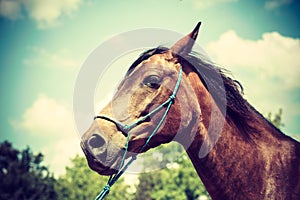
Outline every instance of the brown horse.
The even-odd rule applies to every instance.
[[[198,32],[200,24],[198,24],[194,30],[170,48],[157,48],[146,51],[131,66],[110,103],[100,112],[100,117],[96,118],[90,128],[82,137],[82,147],[86,155],[90,168],[102,175],[108,175],[115,174],[123,163],[124,149],[128,151],[126,158],[135,153],[142,153],[161,144],[176,141],[183,145],[204,185],[213,199],[300,199],[300,143],[285,135],[271,124],[248,103],[241,95],[242,88],[240,84],[226,76],[221,69],[192,51]],[[180,84],[167,112],[167,105],[161,106],[173,94],[177,84]],[[152,134],[162,118],[165,113],[166,118],[155,134]],[[134,123],[134,126],[129,128],[122,125]],[[182,77],[179,81],[180,73],[182,69]]]

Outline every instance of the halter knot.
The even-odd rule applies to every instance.
[[[138,159],[137,158],[137,155],[133,155],[132,158],[134,160]]]
[[[172,104],[174,103],[176,97],[175,94],[171,94],[173,95],[169,95],[171,96],[169,97]]]
[[[105,185],[103,189],[109,192],[111,187],[109,186],[111,185],[106,184],[108,185]]]

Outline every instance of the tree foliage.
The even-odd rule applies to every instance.
[[[58,178],[57,182],[55,187],[58,194],[59,200],[68,200],[72,199],[81,200],[94,199],[102,189],[105,184],[106,186],[107,177],[101,176],[89,169],[86,161],[84,157],[77,156],[72,159],[72,166],[68,166],[66,169],[66,174]],[[105,199],[130,199],[130,194],[127,193],[128,186],[125,185],[123,179],[121,179],[111,188],[113,188],[110,193]]]
[[[43,160],[43,155],[39,153],[39,154],[34,155],[28,146],[25,150],[20,151],[14,148],[11,143],[5,141],[0,144],[0,199],[21,200],[25,199],[29,200],[58,199],[54,188],[55,179],[48,171],[47,167],[41,164]]]
[[[173,160],[166,167],[160,170],[155,171],[146,173],[142,173],[139,177],[139,184],[138,184],[135,196],[135,200],[166,200],[170,199],[187,200],[193,200],[198,198],[199,196],[204,195],[209,196],[197,174],[191,162],[185,153],[182,152],[184,150],[178,151],[178,145],[170,145],[171,148],[167,148],[166,150],[162,150],[164,158],[163,163],[167,160]],[[177,156],[181,155],[177,160],[171,159],[172,155],[172,152],[177,154]],[[147,164],[156,162],[150,157],[148,157]]]
[[[283,127],[284,127],[284,123],[282,123],[282,116],[283,112],[281,108],[277,111],[279,112],[275,114],[273,118],[271,111],[268,115],[267,118],[274,126],[275,126],[279,129]]]

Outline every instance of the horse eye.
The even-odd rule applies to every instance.
[[[151,75],[147,77],[143,80],[143,84],[151,88],[155,88],[155,89],[159,88],[161,80],[159,79],[161,78],[155,75]]]

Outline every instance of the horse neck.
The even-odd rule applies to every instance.
[[[198,131],[190,147],[186,150],[199,176],[213,199],[274,199],[280,196],[280,191],[276,188],[280,186],[282,195],[286,192],[282,183],[275,183],[277,179],[286,181],[287,172],[283,173],[284,169],[275,162],[286,162],[286,165],[291,164],[291,157],[297,157],[293,160],[300,165],[299,152],[299,142],[297,145],[298,156],[294,156],[293,145],[290,139],[286,137],[273,127],[257,113],[254,111],[250,113],[257,120],[255,126],[260,137],[253,137],[250,142],[239,132],[240,130],[235,126],[234,122],[229,122],[225,121],[221,134],[216,143],[207,156],[201,158],[199,152],[204,139],[208,134],[208,130],[212,108],[218,108],[213,99],[203,85],[193,85],[195,92],[198,93],[198,99],[202,112],[202,120],[198,124]],[[191,83],[195,83],[195,81],[199,81],[195,75],[192,74],[188,76]],[[285,174],[283,175],[277,175],[271,179],[268,177],[275,173]],[[300,180],[294,180],[298,185],[298,189],[300,192]],[[299,169],[296,164],[296,173],[300,174]],[[222,114],[220,110],[218,114],[222,120]],[[275,170],[271,167],[274,165],[279,167]]]

